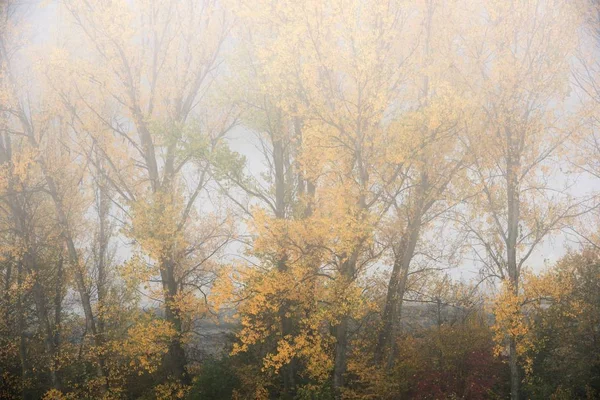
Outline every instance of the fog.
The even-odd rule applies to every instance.
[[[597,343],[586,339],[598,335],[598,229],[600,138],[597,128],[600,97],[599,12],[596,0],[329,0],[85,0],[5,1],[0,5],[0,227],[0,314],[0,397],[27,399],[116,398],[291,399],[593,398],[600,395]]]

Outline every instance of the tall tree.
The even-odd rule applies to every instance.
[[[561,228],[564,222],[579,214],[583,201],[574,200],[568,190],[570,182],[560,171],[566,141],[577,126],[570,123],[565,101],[568,91],[569,59],[573,53],[575,38],[573,28],[576,24],[576,15],[566,1],[541,1],[485,2],[480,26],[474,25],[470,43],[466,45],[474,67],[463,76],[474,90],[482,114],[468,130],[464,138],[465,149],[473,158],[467,175],[480,194],[472,203],[474,213],[480,218],[472,219],[470,213],[459,212],[458,219],[471,235],[474,252],[485,269],[485,273],[506,282],[516,296],[519,292],[522,271],[533,252],[549,234]],[[521,378],[518,356],[518,337],[507,332],[511,377],[511,399],[519,399]]]
[[[248,253],[258,260],[259,268],[248,275],[243,283],[247,288],[238,295],[244,300],[238,306],[246,327],[238,335],[239,345],[233,352],[246,351],[261,339],[270,340],[273,346],[262,353],[264,365],[281,372],[283,386],[281,396],[289,399],[295,394],[300,374],[310,370],[308,348],[311,336],[319,334],[309,321],[314,318],[315,306],[321,262],[315,244],[322,240],[322,232],[310,229],[310,224],[315,222],[313,216],[315,185],[306,175],[305,169],[299,158],[302,141],[306,103],[295,77],[298,66],[294,64],[281,65],[280,60],[264,50],[276,44],[272,32],[288,29],[277,21],[269,21],[259,25],[254,23],[259,16],[245,14],[243,8],[236,12],[239,19],[250,24],[241,23],[235,37],[240,43],[236,59],[238,63],[234,97],[244,110],[242,120],[245,129],[250,133],[243,141],[260,150],[260,160],[267,168],[259,174],[254,169],[256,154],[250,151],[245,171],[231,168],[223,178],[223,185],[245,216],[252,235]],[[236,199],[235,191],[240,191],[249,199],[242,201]],[[260,331],[265,324],[272,324],[276,330]],[[266,296],[275,306],[261,301]],[[283,68],[274,73],[275,64]]]
[[[463,170],[463,153],[457,138],[468,115],[467,103],[461,95],[461,83],[451,62],[458,57],[452,43],[458,34],[452,22],[458,15],[441,14],[441,2],[428,1],[415,8],[422,21],[419,35],[421,39],[410,59],[414,72],[409,75],[418,77],[404,98],[403,110],[389,125],[391,149],[388,157],[392,170],[398,171],[397,176],[387,190],[384,200],[389,203],[390,223],[386,224],[385,233],[391,237],[391,248],[393,264],[383,308],[382,323],[375,350],[375,362],[379,364],[387,353],[386,367],[390,368],[394,357],[394,327],[399,316],[412,262],[426,227],[435,224],[448,208],[460,200],[451,184],[454,176]]]
[[[0,54],[6,99],[3,110],[8,117],[5,131],[7,135],[3,141],[3,161],[8,165],[8,191],[20,190],[15,186],[20,183],[19,173],[13,175],[10,171],[15,163],[12,153],[11,135],[18,138],[21,155],[21,173],[28,174],[27,170],[33,163],[42,181],[43,189],[48,195],[54,210],[55,225],[66,246],[66,254],[73,271],[86,321],[96,345],[100,345],[100,338],[97,334],[94,315],[86,281],[86,272],[75,245],[76,230],[72,228],[73,220],[81,217],[81,213],[85,206],[84,198],[75,194],[77,187],[77,182],[81,177],[81,169],[73,166],[71,155],[58,144],[65,137],[56,133],[52,111],[47,108],[32,81],[31,69],[26,62],[19,58],[18,47],[18,36],[11,36],[5,30],[0,37]],[[41,245],[36,243],[38,233],[33,230],[37,223],[33,218],[26,197],[19,200],[18,196],[9,194],[12,212],[18,234],[24,247],[24,251],[20,261],[23,265],[22,272],[34,274],[39,280],[43,274],[40,270],[41,256],[36,249]],[[34,285],[34,296],[40,323],[45,332],[46,351],[50,357],[52,383],[57,388],[59,384],[54,365],[58,347],[61,304],[63,293],[62,282],[58,282],[55,300],[56,309],[54,327],[52,324],[48,305],[51,300],[38,280]],[[58,275],[61,280],[63,273],[62,257],[58,262]],[[99,374],[103,375],[103,358],[98,356]],[[58,177],[58,169],[62,167],[69,171]]]
[[[166,318],[178,333],[172,340],[165,361],[165,371],[174,378],[189,382],[185,367],[187,362],[183,346],[186,302],[204,301],[196,297],[210,281],[212,256],[225,246],[231,235],[229,219],[205,208],[206,218],[201,221],[194,218],[198,211],[197,201],[209,183],[213,168],[227,155],[222,138],[235,122],[235,112],[230,106],[220,107],[214,90],[217,72],[221,63],[220,52],[229,30],[226,12],[215,2],[112,2],[94,1],[90,2],[67,2],[65,6],[92,53],[84,54],[71,53],[72,62],[77,63],[78,69],[67,71],[65,59],[56,58],[54,68],[61,72],[50,78],[54,90],[61,94],[63,106],[70,114],[84,154],[93,155],[89,161],[103,166],[104,178],[116,195],[112,198],[126,215],[128,234],[151,260],[148,278],[158,271]],[[62,79],[65,72],[80,78],[73,87],[65,87]],[[89,124],[103,129],[89,130]],[[102,161],[95,159],[98,152],[102,155]]]

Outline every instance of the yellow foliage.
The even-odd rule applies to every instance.
[[[154,389],[154,393],[157,400],[183,399],[186,395],[190,389],[190,387],[182,384],[179,382],[168,382],[166,383],[157,385]]]
[[[117,354],[121,354],[131,360],[129,367],[135,369],[140,376],[146,372],[150,373],[156,371],[161,364],[162,358],[167,351],[170,342],[177,334],[169,322],[161,320],[152,320],[148,321],[141,321],[128,330],[127,338],[122,341],[115,341],[111,343],[112,351]]]

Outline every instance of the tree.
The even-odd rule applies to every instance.
[[[452,61],[456,56],[451,45],[457,33],[452,30],[452,17],[440,11],[441,4],[435,1],[422,4],[418,10],[422,23],[421,40],[412,56],[411,62],[415,71],[410,76],[418,77],[404,100],[406,111],[400,113],[389,127],[394,152],[390,156],[393,170],[399,171],[383,200],[390,204],[391,226],[386,226],[384,234],[390,237],[393,264],[382,315],[382,325],[375,350],[375,362],[379,364],[387,352],[386,368],[390,368],[394,358],[394,327],[399,316],[412,262],[418,250],[418,245],[428,226],[432,226],[445,211],[460,201],[460,196],[452,186],[453,179],[464,167],[464,156],[458,141],[458,134],[464,125],[463,120],[467,118],[466,101],[462,98]],[[440,55],[434,59],[433,54]]]
[[[243,110],[242,119],[245,128],[255,134],[247,141],[261,150],[261,159],[267,170],[258,178],[254,172],[239,165],[226,171],[222,178],[223,188],[239,208],[253,232],[253,239],[249,246],[248,253],[257,259],[262,269],[257,275],[251,274],[243,284],[248,287],[239,295],[245,300],[239,306],[245,326],[238,336],[243,346],[233,352],[246,351],[249,345],[254,345],[259,337],[265,339],[272,333],[278,338],[273,339],[273,347],[263,357],[264,363],[282,371],[283,379],[282,397],[289,398],[295,393],[298,376],[298,356],[302,349],[293,350],[295,340],[307,332],[302,332],[299,312],[312,308],[314,278],[318,265],[309,265],[318,262],[313,250],[307,248],[302,230],[312,214],[312,205],[315,188],[313,183],[307,180],[297,158],[302,139],[302,116],[295,112],[301,102],[294,98],[295,91],[286,86],[280,76],[270,74],[267,57],[262,54],[262,49],[269,45],[263,31],[254,27],[251,31],[242,28],[237,31],[237,36],[244,44],[236,55],[239,85],[243,90],[232,94]],[[265,323],[279,327],[277,332],[257,332]],[[268,310],[263,307],[271,308],[257,299],[267,295],[275,305],[274,309]],[[236,194],[240,190],[249,201],[236,199]],[[298,291],[300,286],[305,292],[303,297],[289,290]],[[272,358],[283,359],[273,364]],[[290,245],[302,248],[299,252]],[[242,162],[242,156],[238,156],[238,163]],[[283,355],[282,348],[288,353]]]
[[[234,397],[239,398],[480,398],[510,396],[567,398],[597,395],[597,258],[598,235],[587,217],[598,210],[598,195],[588,183],[598,177],[598,1],[537,0],[305,1],[280,0],[71,0],[36,4],[6,1],[0,5],[0,397],[29,399]],[[586,245],[544,272],[535,261],[560,231]],[[480,279],[467,282],[471,265],[480,269]]]
[[[55,257],[57,268],[57,284],[55,302],[55,315],[52,323],[47,304],[49,297],[43,284],[39,280],[42,276],[39,243],[40,232],[36,232],[39,218],[34,216],[29,201],[28,175],[29,169],[34,168],[39,179],[37,191],[43,189],[49,193],[56,220],[51,222],[56,230],[53,237],[46,234],[45,240],[51,243],[61,236],[65,241],[68,263],[74,270],[74,275],[87,323],[97,344],[100,339],[96,334],[94,315],[85,280],[85,272],[76,249],[69,220],[80,216],[83,202],[81,197],[72,195],[80,172],[76,167],[58,178],[54,175],[57,171],[48,167],[49,158],[57,168],[67,165],[71,162],[68,155],[57,145],[61,137],[47,134],[53,131],[51,112],[47,114],[43,102],[30,102],[31,87],[27,85],[27,78],[31,76],[17,74],[18,69],[14,66],[15,53],[18,49],[18,42],[7,29],[0,37],[0,57],[2,61],[3,88],[6,101],[3,105],[5,134],[3,138],[2,157],[6,168],[7,198],[17,236],[18,246],[23,246],[18,262],[20,265],[18,274],[34,274],[34,295],[39,322],[45,333],[45,347],[49,360],[52,383],[57,389],[60,385],[56,370],[57,357],[60,337],[61,302],[64,295],[62,248]],[[18,137],[15,149],[20,149],[22,154],[14,156],[11,136]],[[102,375],[103,359],[99,357],[99,371]],[[4,13],[8,13],[9,9],[8,5],[2,8]],[[26,350],[21,349],[22,359]],[[23,370],[27,370],[22,360]],[[20,168],[13,168],[20,163]],[[39,221],[46,224],[50,221]],[[69,194],[69,200],[64,199]]]
[[[543,398],[562,391],[571,397],[590,398],[597,396],[600,391],[600,384],[597,371],[600,366],[598,362],[598,308],[600,304],[598,296],[598,254],[595,249],[588,247],[581,251],[568,254],[543,274],[548,282],[547,286],[538,285],[538,297],[543,299],[545,307],[536,308],[531,327],[531,334],[537,346],[530,352],[531,362],[531,377],[527,382],[527,389],[533,398]]]
[[[402,51],[396,39],[400,38],[405,17],[404,10],[399,4],[377,7],[365,7],[359,2],[342,1],[327,5],[311,2],[307,4],[265,2],[248,7],[245,3],[240,4],[240,13],[256,26],[265,27],[278,34],[269,36],[269,45],[261,49],[261,58],[270,71],[283,71],[273,77],[275,84],[288,89],[297,98],[296,102],[285,97],[288,113],[302,122],[302,138],[298,158],[304,178],[315,185],[314,215],[333,224],[324,239],[328,254],[322,261],[324,266],[335,267],[327,274],[334,283],[328,285],[334,294],[332,306],[333,330],[336,344],[333,378],[333,384],[337,391],[342,388],[347,362],[350,318],[346,295],[357,290],[357,280],[368,264],[376,258],[371,242],[374,221],[378,219],[378,202],[383,192],[383,188],[392,178],[393,172],[378,170],[378,157],[384,154],[384,144],[380,135],[385,113],[404,77],[397,69],[402,66]],[[353,12],[360,16],[357,24],[350,23]]]
[[[467,45],[474,69],[464,73],[475,91],[482,113],[479,125],[473,125],[464,137],[465,150],[473,157],[468,176],[479,192],[479,197],[471,204],[475,214],[461,213],[457,217],[471,235],[473,249],[488,275],[496,277],[507,283],[516,297],[519,293],[521,272],[526,262],[544,238],[560,229],[562,224],[580,214],[583,201],[575,200],[568,190],[568,180],[559,171],[566,141],[576,127],[570,124],[568,111],[564,107],[568,86],[569,57],[574,53],[574,32],[570,28],[577,25],[576,15],[566,2],[537,2],[484,3],[483,27],[474,30],[473,42]],[[511,399],[518,399],[520,381],[516,338],[510,337]]]
[[[593,182],[600,177],[600,166],[598,161],[600,153],[600,139],[598,133],[598,106],[600,99],[600,91],[598,87],[598,82],[600,71],[600,65],[596,52],[598,47],[600,31],[599,9],[600,5],[596,0],[576,2],[581,19],[581,30],[576,55],[571,74],[574,88],[580,108],[579,115],[582,125],[574,137],[571,144],[571,157],[570,164],[578,171],[582,172],[586,178]],[[598,247],[600,243],[594,224],[581,223],[572,225],[568,230],[580,241],[586,246]],[[597,209],[590,216],[598,218]],[[592,194],[597,194],[593,189]]]
[[[83,54],[58,52],[51,62],[48,78],[71,122],[71,128],[78,137],[79,150],[102,175],[102,183],[114,193],[113,202],[118,204],[126,219],[126,231],[149,261],[136,257],[135,273],[151,282],[159,275],[159,293],[165,308],[165,318],[176,330],[165,359],[165,372],[188,383],[183,335],[194,325],[187,312],[200,310],[204,301],[202,294],[212,280],[213,258],[229,241],[232,234],[231,222],[225,214],[204,209],[205,218],[199,219],[197,202],[215,170],[228,154],[222,138],[235,123],[235,110],[229,106],[220,107],[217,100],[215,74],[221,64],[220,51],[229,29],[226,13],[214,2],[185,2],[137,3],[95,1],[91,2],[69,2],[64,5],[92,54]],[[72,86],[65,86],[65,73],[77,78]],[[152,296],[152,285],[147,285]]]

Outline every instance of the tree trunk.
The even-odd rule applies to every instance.
[[[25,319],[23,303],[23,264],[21,259],[16,264],[16,280],[17,284],[16,313],[16,329],[19,336],[19,358],[21,369],[21,396],[23,400],[28,400],[33,398],[28,387],[28,381],[30,377],[30,371],[27,358],[27,347],[25,331]],[[8,178],[9,204],[17,233],[21,235],[23,232],[21,216],[18,210],[20,210],[15,202],[16,197],[13,188],[13,181],[11,177]],[[10,137],[8,134],[3,136],[0,145],[0,162],[4,165],[11,165],[12,161],[12,150]],[[7,328],[11,326],[10,321],[10,311],[8,308],[10,297],[9,293],[10,283],[10,276],[13,268],[10,265],[7,269],[5,288],[7,308],[5,318],[6,318]],[[4,47],[0,41],[1,55],[3,59],[5,55]]]
[[[98,251],[96,263],[97,269],[97,300],[100,311],[98,315],[98,333],[104,341],[105,337],[105,319],[103,313],[103,307],[105,307],[107,286],[106,260],[107,256],[108,242],[110,233],[107,224],[107,220],[109,209],[109,199],[106,193],[106,183],[104,180],[104,172],[102,169],[102,161],[97,154],[98,162],[98,187],[97,185],[98,193],[97,206],[99,227],[98,232]]]
[[[425,196],[429,186],[429,181],[428,174],[423,170],[420,175],[419,182],[415,190],[415,202],[411,211],[406,229],[403,233],[400,244],[395,252],[395,256],[393,268],[387,290],[386,301],[384,307],[384,312],[382,318],[382,327],[378,337],[374,360],[376,364],[380,364],[383,360],[383,355],[387,350],[388,356],[386,364],[387,370],[393,366],[393,358],[394,330],[396,318],[398,314],[397,308],[401,306],[402,301],[404,294],[410,266],[420,234],[422,221],[422,217],[432,203],[425,204]]]
[[[420,219],[416,223],[410,226],[403,239],[400,245],[400,249],[396,255],[392,273],[388,286],[384,311],[382,319],[383,325],[379,335],[375,353],[375,361],[377,365],[383,361],[383,356],[387,350],[388,357],[386,363],[386,368],[389,369],[393,364],[393,345],[395,338],[394,328],[404,294],[410,266],[414,253],[418,239],[420,228]]]
[[[25,332],[25,319],[23,305],[23,270],[21,262],[17,263],[17,290],[18,290],[16,302],[17,324],[17,329],[19,336],[19,356],[21,367],[21,395],[23,400],[27,400],[34,399],[28,387],[30,376],[30,371],[27,358],[27,347]]]
[[[517,342],[514,337],[510,339],[509,352],[510,377],[511,389],[511,400],[518,400],[519,396],[519,389],[520,383],[518,363],[517,356]]]
[[[90,297],[85,283],[86,279],[82,265],[70,230],[67,216],[54,178],[49,174],[47,166],[43,159],[38,158],[37,162],[41,169],[46,182],[47,188],[55,207],[59,226],[66,246],[69,263],[74,269],[75,280],[85,317],[88,330],[92,333],[94,344],[98,347],[102,347],[102,340],[98,333],[94,316]],[[34,149],[39,149],[38,143],[34,135],[33,129],[23,113],[20,118],[27,135],[30,144]],[[104,377],[108,376],[105,370],[105,361],[103,356],[98,356],[99,370],[99,376]],[[104,383],[104,388],[108,389],[106,379]]]
[[[507,147],[507,172],[506,176],[507,182],[507,214],[508,230],[506,243],[507,251],[507,266],[509,278],[509,282],[515,295],[518,295],[519,277],[520,272],[517,263],[517,245],[519,230],[520,205],[519,194],[518,167],[519,167],[518,146],[517,140],[509,129],[506,129]],[[511,380],[511,400],[518,400],[520,382],[517,349],[517,337],[511,337],[509,348],[509,360]]]
[[[385,368],[389,371],[393,367],[397,348],[395,340],[396,334],[394,328],[397,322],[396,321],[401,319],[402,314],[403,298],[406,288],[407,281],[409,270],[408,266],[404,269],[402,269],[400,281],[398,287],[398,293],[397,302],[394,313],[392,315],[391,325],[391,329],[388,341],[389,350],[386,362]]]
[[[28,247],[23,254],[22,261],[25,271],[32,272],[35,274],[35,280],[32,289],[32,293],[39,324],[44,336],[44,348],[50,362],[49,369],[52,387],[58,389],[59,385],[55,367],[56,350],[54,344],[54,330],[49,317],[47,306],[48,300],[44,288],[39,280],[40,276],[40,272],[36,265],[28,244]],[[27,237],[25,237],[25,243],[27,243]]]
[[[341,388],[344,386],[344,377],[347,367],[347,355],[348,333],[348,316],[343,316],[339,324],[334,329],[336,339],[335,356],[334,370],[333,383],[336,394],[336,398],[339,397]]]
[[[9,259],[6,264],[6,270],[4,280],[4,297],[3,301],[5,309],[4,308],[4,313],[3,317],[4,321],[4,325],[6,329],[6,336],[10,331],[11,322],[10,313],[10,301],[11,303],[10,289],[12,277],[12,272],[13,260]]]
[[[46,304],[47,300],[43,288],[36,278],[36,281],[33,286],[32,290],[37,313],[40,326],[41,326],[44,336],[44,347],[50,363],[49,369],[52,387],[59,390],[59,387],[57,372],[55,367],[56,359],[56,354],[54,330],[50,321]]]
[[[43,334],[45,354],[49,359],[49,370],[51,383],[53,388],[59,389],[58,379],[55,364],[56,362],[55,329],[50,319],[48,308],[49,300],[46,293],[46,290],[40,281],[41,272],[35,258],[29,227],[26,222],[28,218],[27,213],[19,201],[15,199],[16,193],[11,190],[13,200],[9,201],[13,219],[17,233],[25,247],[20,262],[20,264],[25,272],[34,274],[34,280],[31,292],[32,293],[39,325]]]
[[[60,354],[61,337],[60,333],[61,329],[61,324],[63,292],[63,281],[64,277],[63,268],[63,259],[61,254],[58,261],[56,281],[54,304],[55,309],[54,328],[54,335],[53,340],[55,360],[54,361],[54,370],[58,370],[58,358]],[[61,381],[57,371],[57,378],[56,389],[61,390]]]
[[[283,375],[284,391],[282,397],[284,399],[292,399],[295,385],[295,373],[296,361],[293,357],[288,364],[282,367]],[[293,323],[292,319],[286,315],[288,313],[289,305],[286,301],[281,307],[279,311],[281,322],[281,330],[283,338],[292,334],[293,328]]]
[[[344,384],[345,375],[347,368],[348,335],[349,321],[349,317],[345,315],[342,316],[340,321],[334,328],[334,332],[336,341],[333,380],[333,384],[336,397],[340,397],[340,392]],[[357,250],[347,260],[342,263],[341,274],[341,278],[350,282],[354,280],[358,255]]]
[[[59,224],[62,230],[62,235],[66,245],[69,264],[74,267],[76,287],[79,294],[86,321],[86,325],[93,337],[94,345],[101,349],[103,342],[102,338],[98,333],[96,322],[93,312],[90,296],[86,287],[84,273],[74,241],[69,228],[67,217],[54,180],[47,172],[44,162],[40,161],[41,166],[46,179],[47,186],[54,203],[57,214]],[[106,378],[108,375],[106,370],[104,356],[98,354],[98,375],[104,379],[103,387],[106,391],[108,388],[108,382]]]
[[[382,327],[379,334],[374,356],[374,361],[377,366],[382,362],[384,353],[386,349],[390,349],[391,338],[393,327],[394,318],[393,317],[396,313],[396,308],[398,300],[398,297],[402,295],[399,290],[400,279],[403,272],[402,269],[401,257],[395,257],[392,273],[387,288],[386,303],[385,301],[384,310],[382,318]],[[403,244],[400,245],[404,248]]]
[[[168,350],[164,360],[164,365],[167,373],[176,379],[187,385],[192,382],[186,370],[187,361],[184,348],[181,341],[182,327],[182,322],[177,305],[175,303],[175,299],[178,292],[177,282],[174,274],[175,262],[170,258],[161,260],[161,266],[160,264],[161,277],[165,299],[165,320],[172,324],[176,334],[169,344]]]
[[[286,218],[286,196],[285,153],[284,144],[280,138],[273,135],[272,139],[273,143],[273,159],[275,178],[275,218],[282,220]],[[284,386],[282,398],[287,399],[293,398],[295,383],[295,366],[296,362],[293,357],[290,362],[282,367],[283,382]],[[289,315],[290,305],[288,300],[284,300],[278,312],[281,323],[280,329],[282,339],[293,334],[293,319]],[[278,271],[284,273],[288,269],[286,256],[283,256],[278,259],[277,266]]]

